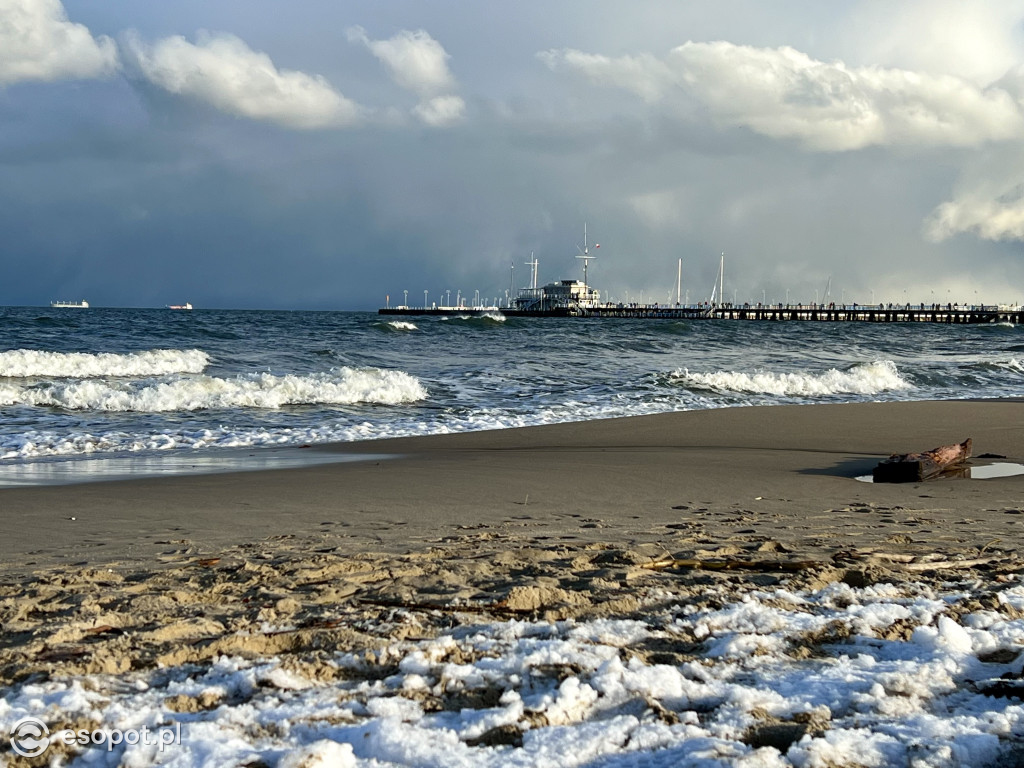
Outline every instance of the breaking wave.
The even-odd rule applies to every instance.
[[[209,363],[209,356],[201,350],[158,349],[126,354],[104,353],[73,353],[19,349],[0,352],[0,377],[17,378],[43,377],[66,378],[133,377],[165,375],[179,373],[201,373]]]
[[[893,361],[877,361],[856,365],[847,370],[830,369],[821,373],[786,373],[764,372],[748,373],[729,371],[705,373],[692,373],[686,370],[676,371],[670,378],[690,389],[792,396],[814,397],[841,394],[871,395],[887,391],[912,389],[913,385],[901,377]]]
[[[471,314],[462,314],[445,316],[441,319],[447,321],[456,320],[466,322],[478,322],[484,324],[501,323],[505,323],[507,319],[505,315],[499,311],[486,311],[486,312]]]
[[[1015,372],[1016,373],[1024,373],[1024,364],[1019,360],[1015,358],[1010,358],[1009,360],[1003,361],[997,361],[993,364],[995,367]]]
[[[398,331],[411,331],[418,330],[418,326],[411,322],[405,321],[389,321],[384,325]]]
[[[202,375],[157,382],[84,380],[30,385],[14,383],[0,383],[0,405],[23,405],[60,408],[70,410],[113,412],[162,412],[241,408],[261,408],[274,409],[290,405],[313,404],[398,404],[418,401],[427,398],[426,390],[416,378],[402,371],[343,367],[324,373],[276,376],[266,373],[241,375],[235,378],[224,378]]]

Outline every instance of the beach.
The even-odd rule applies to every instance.
[[[302,448],[363,459],[303,467],[0,490],[3,511],[0,676],[11,693],[0,711],[3,724],[34,707],[91,722],[187,722],[193,743],[167,764],[204,765],[253,754],[270,764],[361,764],[546,764],[537,750],[558,726],[575,728],[562,746],[582,750],[574,765],[627,752],[693,765],[820,765],[889,765],[893,727],[878,727],[857,707],[826,706],[813,682],[801,690],[790,678],[747,682],[748,697],[697,706],[693,694],[661,691],[656,680],[603,689],[595,676],[615,658],[634,672],[698,681],[693,669],[777,657],[792,669],[821,658],[861,658],[841,645],[887,645],[874,664],[907,662],[906,645],[928,656],[920,691],[873,693],[889,720],[943,717],[934,701],[963,694],[963,679],[1019,677],[1023,601],[1019,553],[1024,475],[980,480],[960,477],[896,485],[858,481],[886,456],[972,439],[978,465],[1024,458],[1020,401],[964,401],[744,407]],[[923,734],[922,765],[956,764],[968,736],[995,760],[1016,747],[1022,720],[1019,698],[993,699],[972,683],[974,695],[1001,711],[999,725],[959,724]],[[252,713],[243,718],[246,745],[211,758],[209,734],[269,691],[305,713],[305,723],[272,734]],[[721,624],[745,640],[725,650],[680,621],[745,603],[775,613],[772,622]],[[569,645],[542,662],[494,648],[549,632]],[[881,757],[856,761],[844,738],[865,726]],[[586,731],[613,721],[635,735],[612,743]],[[459,749],[434,753],[424,745],[442,731]],[[484,661],[495,656],[516,663],[500,675]],[[404,759],[388,722],[406,728]],[[133,717],[116,701],[138,697]],[[332,703],[300,699],[332,690]],[[370,741],[349,743],[364,725]],[[248,695],[234,690],[243,678],[251,681]],[[83,686],[97,696],[69,696]]]
[[[160,540],[176,539],[196,554],[215,554],[219,548],[283,535],[299,537],[342,532],[354,551],[398,552],[425,545],[460,526],[529,527],[567,542],[670,543],[668,524],[698,520],[712,538],[726,539],[750,528],[806,552],[852,543],[877,545],[894,531],[845,508],[886,507],[926,513],[936,521],[922,533],[934,545],[976,546],[1007,535],[1012,520],[1001,511],[1018,503],[1022,478],[879,485],[854,481],[890,454],[924,450],[973,437],[976,455],[990,452],[1018,462],[1024,455],[1024,435],[1017,425],[1024,404],[1007,400],[888,403],[732,408],[489,431],[307,447],[309,452],[337,452],[367,460],[289,469],[0,490],[7,529],[0,543],[0,554],[7,569],[70,560],[93,565],[114,560],[145,560],[161,551]]]

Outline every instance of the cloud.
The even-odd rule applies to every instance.
[[[979,176],[963,182],[952,200],[943,203],[935,208],[924,222],[923,231],[926,238],[933,242],[941,242],[958,234],[973,233],[984,240],[999,241],[1024,240],[1024,183],[1009,180],[1014,176],[1018,179],[1024,177],[1024,164],[1019,156],[1015,158],[994,155],[986,164],[997,161],[1005,165],[1004,174],[993,168],[991,173],[983,178]]]
[[[370,40],[362,27],[353,27],[348,30],[349,41],[363,43],[385,66],[393,80],[400,86],[425,98],[455,89],[455,81],[447,65],[448,55],[443,47],[424,30],[409,31],[403,30],[388,40]]]
[[[837,44],[859,60],[916,71],[953,74],[981,85],[989,84],[1019,62],[1022,42],[1021,24],[1024,8],[1023,0],[971,0],[903,0],[897,4],[886,0],[866,0],[856,4],[837,27],[842,37]]]
[[[0,0],[0,85],[32,80],[39,81],[97,78],[110,75],[117,71],[118,59],[116,44],[107,36],[93,37],[86,26],[70,22],[60,0]]]
[[[437,127],[443,127],[455,123],[462,119],[465,109],[465,102],[461,97],[453,95],[435,97],[420,103],[413,109],[413,113],[426,124]]]
[[[686,42],[661,59],[651,55],[609,57],[568,49],[547,51],[538,55],[553,70],[565,69],[584,75],[594,83],[630,91],[651,104],[684,109],[693,102],[705,107],[715,122],[732,127],[744,127],[771,138],[797,140],[808,149],[818,151],[850,151],[874,145],[972,146],[1018,137],[1024,127],[1024,115],[1018,102],[1006,91],[997,87],[982,88],[962,78],[875,67],[849,67],[841,62],[822,62],[790,47],[759,48],[718,41],[709,43]]]
[[[457,83],[446,62],[450,57],[441,44],[435,40],[424,30],[409,31],[405,30],[386,40],[371,40],[363,28],[358,26],[348,29],[349,41],[363,44],[383,63],[393,81],[399,86],[420,96],[420,103],[413,109],[413,113],[426,124],[437,127],[451,125],[464,117],[465,101],[452,93],[457,89]]]
[[[128,36],[128,46],[141,73],[149,81],[170,92],[187,96],[207,103],[226,113],[269,122],[295,129],[313,129],[345,127],[358,122],[364,113],[362,107],[335,91],[323,77],[292,70],[278,70],[267,54],[251,50],[245,42],[233,35],[199,32],[195,45],[179,35],[164,38],[151,45],[144,44],[135,34]]]
[[[994,200],[969,199],[947,202],[937,207],[925,224],[925,236],[935,242],[940,242],[960,233],[974,232],[981,238],[989,240],[1024,240],[1024,197],[1018,189],[1006,197]]]

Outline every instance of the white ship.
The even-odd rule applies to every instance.
[[[71,301],[57,300],[50,303],[51,308],[89,308],[89,304],[86,300],[76,301]]]
[[[188,301],[184,304],[178,305],[168,305],[167,309],[176,310],[192,310],[193,306]]]

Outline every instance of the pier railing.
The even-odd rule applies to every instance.
[[[838,322],[872,322],[876,323],[915,322],[957,324],[987,324],[1003,322],[1016,324],[1024,322],[1024,307],[1015,305],[907,304],[878,304],[870,305],[848,304],[698,304],[688,305],[618,303],[531,309],[501,308],[501,312],[508,316],[679,319]],[[389,315],[431,315],[474,314],[474,309],[441,307],[429,308],[392,307],[379,309],[379,313]]]

